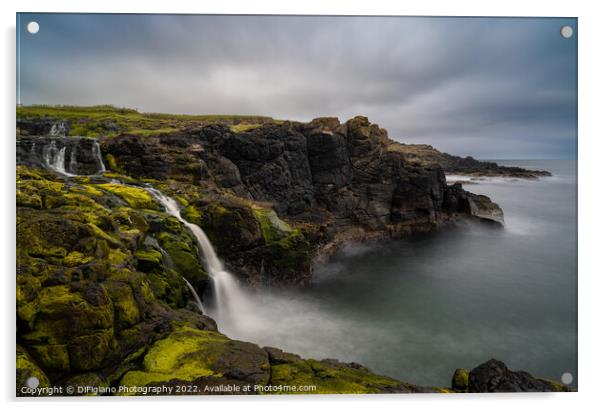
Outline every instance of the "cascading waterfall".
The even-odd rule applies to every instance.
[[[238,319],[248,312],[248,297],[242,290],[233,275],[226,270],[217,255],[204,231],[197,225],[189,222],[182,217],[180,213],[179,207],[175,200],[166,196],[161,192],[153,188],[146,188],[164,207],[167,213],[175,217],[187,227],[192,232],[200,246],[205,266],[213,282],[214,290],[214,305],[210,307],[208,306],[205,312],[209,313],[220,325],[230,329],[235,329],[239,327]]]
[[[52,125],[52,126],[49,132],[49,135],[54,136],[62,136],[66,135],[68,131],[66,126],[64,122],[57,122]]]
[[[17,162],[22,163],[40,165],[63,175],[71,177],[79,175],[78,171],[83,169],[87,171],[86,175],[99,175],[106,171],[98,141],[82,137],[40,137],[38,141],[32,143],[26,155],[23,151],[18,151]],[[78,157],[84,159],[82,163],[78,163]],[[40,155],[40,149],[36,149],[41,143],[41,158]]]
[[[70,157],[69,170],[71,173],[75,173],[77,170],[77,163],[76,154],[77,148],[75,145],[71,151]]]
[[[186,284],[194,299],[196,305],[200,311],[210,315],[219,323],[222,330],[231,331],[236,333],[245,326],[252,308],[253,304],[249,297],[242,289],[232,274],[226,270],[217,255],[210,241],[202,229],[197,225],[189,222],[182,217],[177,202],[153,187],[144,187],[147,191],[163,205],[167,213],[175,217],[189,229],[196,239],[200,249],[200,253],[207,271],[214,287],[213,300],[210,305],[205,306],[198,294],[190,282],[184,279]],[[46,167],[65,176],[71,177],[78,176],[75,172],[82,167],[77,162],[78,155],[76,150],[78,146],[76,142],[70,141],[72,145],[67,171],[65,157],[68,144],[60,139],[52,139],[42,147],[42,164]],[[97,164],[96,175],[106,171],[102,158],[100,146],[96,140],[91,145],[91,153]],[[172,263],[166,252],[159,247],[162,254],[167,257],[166,263]],[[35,147],[32,143],[30,155],[35,158]],[[57,145],[57,140],[64,144],[60,149]],[[121,183],[121,181],[111,180],[112,183]]]
[[[92,147],[92,151],[97,161],[99,168],[99,169],[98,173],[102,173],[106,171],[106,168],[102,159],[101,151],[99,143],[95,140]]]
[[[44,148],[43,153],[44,157],[44,161],[47,167],[61,174],[69,176],[73,176],[73,174],[68,173],[65,168],[65,158],[66,146],[58,149],[56,145],[56,141],[52,140],[50,144]]]

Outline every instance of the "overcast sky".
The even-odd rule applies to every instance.
[[[136,108],[141,111],[200,114],[254,114],[304,121],[321,116],[337,116],[343,121],[360,113],[388,130],[391,138],[406,143],[427,143],[450,153],[487,158],[563,158],[576,156],[576,76],[577,38],[563,39],[559,27],[568,24],[577,32],[576,19],[445,18],[248,16],[21,14],[19,30],[20,56],[20,103],[25,104],[65,104],[90,105],[106,103]],[[32,36],[24,27],[31,20],[39,21],[40,31]]]

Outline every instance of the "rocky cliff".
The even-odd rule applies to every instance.
[[[141,394],[135,388],[186,386],[182,393],[223,394],[222,385],[253,388],[246,393],[278,393],[278,386],[315,386],[313,393],[356,393],[442,391],[481,391],[485,389],[563,389],[558,384],[538,382],[522,373],[517,376],[500,365],[488,372],[472,372],[465,386],[459,373],[453,389],[421,387],[376,375],[361,365],[305,359],[277,349],[229,339],[218,331],[217,323],[200,312],[187,288],[186,280],[201,294],[210,285],[195,239],[181,221],[169,215],[145,188],[150,185],[177,200],[185,219],[202,227],[231,271],[250,286],[292,286],[310,283],[312,260],[345,239],[388,238],[429,230],[463,217],[500,223],[503,219],[501,209],[487,198],[469,193],[459,185],[447,186],[441,166],[426,167],[408,162],[402,154],[392,149],[386,131],[358,116],[342,124],[331,118],[318,119],[306,124],[270,122],[238,132],[222,124],[187,127],[155,135],[126,134],[98,140],[103,156],[99,159],[95,140],[58,136],[20,135],[17,141],[17,217],[17,394],[26,394],[21,389],[32,375],[44,386],[93,386],[105,394]],[[42,129],[52,134],[53,126],[44,120],[42,124],[27,123],[30,130]],[[490,378],[509,378],[507,383],[480,381]],[[112,392],[116,386],[131,386],[133,390]]]
[[[442,152],[429,145],[423,144],[410,144],[394,143],[390,145],[390,149],[403,154],[407,161],[422,166],[431,166],[438,165],[442,167],[447,174],[462,175],[477,177],[505,177],[529,179],[533,179],[541,177],[550,176],[550,172],[543,170],[534,170],[511,166],[501,166],[494,162],[488,161],[480,161],[470,156],[466,157],[461,157]]]
[[[462,216],[474,216],[488,221],[503,222],[503,212],[486,197],[474,195],[457,186],[447,186],[443,169],[436,165],[425,167],[408,162],[403,154],[390,149],[391,142],[385,130],[370,122],[364,117],[356,117],[342,124],[336,118],[320,118],[306,124],[297,123],[269,124],[245,132],[235,133],[225,126],[213,125],[154,136],[127,135],[102,141],[101,145],[110,169],[138,179],[149,178],[167,182],[173,192],[185,198],[190,207],[202,216],[197,220],[216,243],[218,250],[232,268],[253,283],[263,280],[272,284],[307,283],[310,278],[310,260],[319,250],[342,240],[400,236],[429,230]],[[295,239],[294,248],[301,250],[275,266],[266,257],[266,249],[258,249],[258,230],[244,222],[257,204],[262,205],[264,217],[281,218],[300,233]],[[231,222],[223,223],[210,209],[219,203],[229,216]],[[192,193],[191,185],[203,192],[204,199]],[[228,237],[242,239],[233,242]]]

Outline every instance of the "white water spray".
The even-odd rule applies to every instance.
[[[77,161],[76,156],[77,146],[73,146],[70,156],[69,170],[70,172],[75,173],[77,170]]]
[[[198,294],[192,285],[188,280],[183,277],[182,277],[185,282],[195,301],[195,303],[200,312],[203,313],[205,312],[202,301],[201,300]]]
[[[179,207],[175,200],[166,196],[161,192],[153,188],[146,188],[165,208],[166,212],[175,217],[187,227],[194,235],[201,249],[203,259],[207,270],[213,282],[214,290],[214,306],[207,307],[204,311],[214,318],[221,327],[228,329],[234,330],[238,328],[240,324],[239,322],[241,317],[248,313],[248,297],[243,291],[232,274],[226,271],[221,261],[216,254],[209,239],[201,228],[197,225],[189,222],[182,217],[180,213]]]
[[[47,167],[61,174],[69,176],[74,176],[65,170],[65,156],[66,146],[58,149],[56,145],[56,141],[52,140],[50,144],[44,148],[43,153],[44,157],[44,161]]]
[[[103,162],[99,143],[95,140],[92,147],[92,152],[94,155],[97,161],[99,168],[98,172],[96,173],[102,173],[106,171],[106,168]]]

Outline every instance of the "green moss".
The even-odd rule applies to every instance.
[[[180,274],[172,269],[167,269],[163,271],[148,273],[147,276],[154,294],[160,299],[165,302],[173,308],[181,308],[186,306],[186,302],[188,299],[188,289]]]
[[[87,256],[80,252],[76,251],[72,251],[63,259],[63,263],[67,266],[72,266],[70,267],[81,265],[89,262],[94,258],[91,256]]]
[[[87,184],[83,184],[81,185],[77,185],[69,189],[70,192],[80,193],[81,194],[85,194],[89,196],[100,197],[104,195],[103,191],[100,190],[96,188],[92,185]]]
[[[269,262],[275,266],[287,268],[299,268],[304,266],[309,263],[310,257],[310,248],[309,243],[298,229],[294,229],[291,234],[279,240],[267,243]]]
[[[172,380],[192,381],[196,379],[215,375],[220,376],[211,367],[211,361],[207,359],[207,348],[226,342],[228,338],[216,332],[205,331],[189,328],[182,328],[166,338],[155,343],[149,350],[144,358],[142,371],[131,371],[125,374],[120,383],[125,386],[145,386],[152,383],[165,382]]]
[[[115,171],[121,174],[125,173],[123,169],[119,166],[118,166],[116,158],[111,154],[105,154],[105,159],[108,169]]]
[[[344,394],[375,393],[382,392],[384,389],[400,385],[397,381],[387,377],[375,375],[363,367],[355,367],[335,362],[317,361],[312,359],[300,360],[294,362],[272,365],[270,385],[290,385],[298,386],[315,385],[317,390],[309,393],[320,394]]]
[[[160,252],[153,249],[146,249],[148,250],[138,249],[134,254],[137,260],[138,269],[144,272],[150,272],[154,270],[161,269],[163,265],[162,256]]]
[[[262,124],[239,124],[235,125],[230,125],[230,130],[235,133],[241,133],[254,129],[258,128],[262,126]]]
[[[156,236],[162,248],[168,253],[174,264],[174,269],[191,282],[195,287],[199,288],[202,284],[208,280],[208,275],[200,263],[198,252],[193,240],[189,237],[184,238],[182,234],[177,236],[162,232]]]
[[[468,387],[469,375],[469,371],[463,368],[459,368],[455,370],[452,379],[452,389],[458,391],[467,391]]]
[[[77,332],[90,331],[102,329],[111,329],[113,322],[113,310],[107,295],[99,285],[95,287],[97,296],[95,301],[96,305],[91,304],[77,292],[71,292],[69,286],[63,285],[45,287],[40,290],[36,301],[38,306],[34,328],[23,338],[33,343],[38,343],[42,342],[54,344],[66,343]]]
[[[191,205],[185,207],[182,211],[182,216],[188,221],[192,223],[197,225],[201,225],[203,221],[203,214],[200,212],[198,210],[195,206]]]
[[[70,377],[63,382],[63,385],[67,386],[71,386],[75,388],[80,387],[86,388],[87,387],[105,388],[109,386],[109,383],[102,377],[96,373],[81,373]],[[83,395],[90,396],[95,394],[93,392],[89,392]]]
[[[17,395],[19,395],[21,387],[26,386],[27,380],[31,377],[37,378],[39,382],[39,387],[50,387],[50,381],[46,375],[35,362],[31,356],[26,351],[23,347],[17,345],[16,354],[16,379]]]
[[[110,345],[113,334],[112,330],[98,331],[91,334],[76,337],[71,340],[69,344],[69,348],[70,366],[73,371],[86,371],[101,368],[104,360],[109,353]]]
[[[130,184],[134,184],[138,182],[137,180],[123,173],[119,172],[104,172],[103,175],[104,177],[118,180],[122,182]],[[107,156],[111,155],[112,158],[112,154],[108,154]]]
[[[138,323],[141,319],[141,315],[139,307],[135,298],[134,293],[129,283],[118,281],[108,281],[105,285],[112,303],[114,311],[115,323],[117,329],[122,329],[130,327]]]
[[[98,187],[121,198],[130,206],[137,209],[159,209],[157,204],[149,193],[143,189],[135,187],[118,184],[99,184]]]
[[[130,386],[139,386],[176,380],[180,382],[190,382],[210,378],[209,383],[221,382],[226,384],[230,380],[237,382],[246,382],[251,385],[265,385],[269,379],[269,365],[267,353],[255,345],[249,343],[231,340],[219,333],[213,331],[201,330],[189,327],[181,327],[172,332],[167,338],[154,343],[144,358],[142,368],[125,374],[120,384]]]
[[[283,238],[292,232],[291,227],[279,218],[275,212],[271,209],[253,206],[252,211],[253,211],[253,215],[259,223],[261,228],[263,237],[266,242],[271,242]]]

